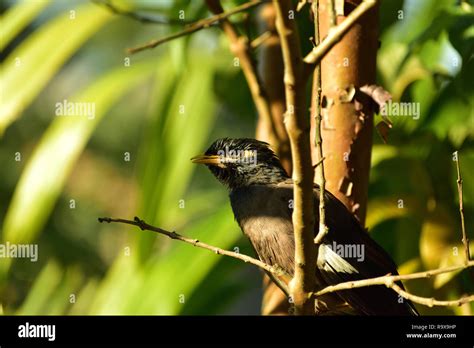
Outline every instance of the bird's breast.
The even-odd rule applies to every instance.
[[[293,229],[287,201],[284,197],[279,196],[272,186],[256,185],[243,189],[234,190],[230,195],[231,203],[234,215],[243,232],[250,240],[259,258],[264,262],[273,265],[277,264],[289,273],[293,273],[294,245]]]

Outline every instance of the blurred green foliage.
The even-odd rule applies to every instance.
[[[181,24],[147,25],[122,16],[113,15],[102,6],[86,1],[30,0],[2,3],[1,40],[0,164],[0,225],[2,242],[39,244],[39,259],[36,263],[25,259],[0,259],[0,310],[6,314],[259,314],[260,274],[251,267],[132,227],[97,224],[97,216],[141,217],[148,222],[227,249],[253,253],[234,222],[225,191],[203,168],[195,168],[188,159],[202,151],[214,139],[221,136],[254,136],[255,112],[242,72],[235,67],[225,39],[214,27],[131,57],[125,54],[125,49],[181,29]],[[474,14],[471,2],[448,0],[384,0],[381,6],[381,45],[378,57],[378,82],[391,92],[395,101],[420,103],[420,118],[394,117],[387,145],[375,133],[367,223],[372,236],[393,256],[403,273],[460,263],[463,257],[453,152],[458,150],[464,182],[464,207],[468,234],[474,231],[474,59]],[[118,1],[114,4],[161,18],[177,19],[183,8],[188,22],[209,15],[201,1]],[[440,276],[407,283],[409,290],[424,297],[455,298],[467,292],[474,292],[474,285],[465,273]],[[63,100],[95,103],[95,117],[56,117],[55,105]],[[469,307],[455,308],[419,308],[423,314],[468,314]],[[311,32],[312,24],[300,15],[302,33]]]

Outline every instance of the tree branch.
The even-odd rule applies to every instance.
[[[462,184],[462,179],[460,171],[458,152],[454,152],[454,157],[457,169],[457,183],[458,189],[461,220],[461,224],[463,239],[462,239],[465,250],[465,264],[463,265],[437,269],[421,272],[404,275],[389,275],[373,278],[347,282],[341,283],[334,285],[328,286],[321,290],[312,294],[315,298],[330,293],[338,291],[377,285],[384,285],[398,293],[401,296],[416,303],[431,307],[436,306],[458,306],[470,302],[474,302],[474,295],[466,296],[456,300],[443,301],[432,298],[421,297],[416,295],[411,294],[399,286],[395,282],[403,280],[409,280],[425,278],[429,278],[435,275],[468,269],[472,275],[472,267],[474,267],[474,261],[470,261],[469,241],[466,234],[464,219]]]
[[[425,278],[429,278],[435,275],[453,272],[465,269],[470,267],[474,267],[474,260],[465,265],[457,266],[453,266],[445,268],[426,271],[414,273],[403,275],[389,275],[378,277],[354,281],[345,282],[334,285],[328,286],[313,294],[318,297],[328,293],[336,292],[337,291],[370,286],[377,285],[385,285],[389,282],[394,282],[402,280],[409,280]]]
[[[289,296],[289,293],[287,285],[290,277],[280,266],[276,265],[271,266],[261,261],[246,255],[222,249],[199,241],[199,240],[186,237],[179,234],[173,231],[168,231],[148,224],[144,221],[136,217],[132,220],[117,218],[103,217],[97,219],[100,223],[104,222],[111,223],[113,222],[127,224],[136,226],[143,230],[147,230],[159,233],[173,239],[201,248],[212,251],[217,254],[231,257],[256,266],[268,273],[281,289]]]
[[[409,293],[396,284],[392,283],[388,285],[386,285],[395,291],[404,298],[416,303],[424,305],[429,307],[438,306],[459,306],[466,303],[473,302],[474,300],[474,295],[463,297],[457,300],[445,301],[437,300],[433,298],[426,298],[414,295]]]
[[[251,41],[250,46],[252,49],[256,49],[272,36],[272,33],[269,31],[265,31],[265,32],[258,36],[258,37]]]
[[[404,290],[395,283],[396,281],[426,278],[439,274],[457,271],[469,268],[474,266],[474,261],[470,261],[466,264],[461,266],[457,266],[403,275],[391,276],[389,275],[380,277],[361,280],[342,283],[326,287],[318,292],[309,292],[308,295],[313,298],[321,296],[328,293],[362,287],[378,285],[384,285],[391,288],[405,298],[417,303],[432,307],[433,306],[455,306],[474,301],[474,295],[461,298],[457,300],[445,301],[441,301],[431,298],[425,298],[413,295]],[[199,241],[199,240],[186,237],[179,234],[173,231],[168,231],[148,224],[136,216],[133,221],[119,218],[102,217],[97,220],[100,222],[105,222],[109,223],[113,222],[127,224],[136,226],[143,230],[147,230],[152,231],[197,247],[212,251],[217,254],[231,257],[254,265],[265,271],[282,290],[288,296],[293,295],[287,284],[290,277],[280,266],[276,265],[271,266],[261,261],[246,255],[222,249]]]
[[[450,301],[439,301],[432,298],[425,298],[410,294],[406,291],[400,288],[395,282],[403,280],[409,280],[425,278],[429,278],[435,275],[463,270],[474,266],[474,261],[471,261],[466,264],[459,266],[455,266],[404,275],[388,275],[379,277],[360,280],[341,283],[334,285],[328,286],[321,290],[314,293],[313,295],[317,297],[338,291],[364,287],[378,285],[384,285],[392,289],[405,298],[413,301],[414,302],[429,306],[451,306],[460,305],[467,302],[474,302],[474,295],[462,298],[458,300]]]
[[[313,77],[312,98],[313,96],[312,105],[313,117],[315,121],[315,137],[314,141],[316,149],[318,163],[322,162],[323,158],[321,126],[321,65],[318,61],[314,70]],[[324,200],[325,192],[325,183],[324,164],[316,167],[316,175],[319,186],[319,229],[314,241],[316,245],[316,258],[317,260],[318,246],[328,231],[328,229],[325,223],[325,204]],[[319,1],[317,0],[312,3],[311,9],[313,13],[314,23],[314,39],[316,47],[320,43],[319,22]]]
[[[188,26],[183,30],[160,39],[153,40],[146,44],[132,48],[127,49],[128,53],[133,54],[147,49],[151,49],[156,47],[161,44],[193,33],[202,29],[204,29],[227,18],[238,13],[246,11],[263,3],[265,0],[253,0],[241,5],[236,7],[229,11],[220,13],[205,19],[200,20]]]
[[[271,33],[255,50],[254,44],[258,38],[253,40],[251,45],[255,55],[258,76],[259,76],[269,101],[272,115],[272,122],[275,128],[278,145],[278,150],[277,154],[283,167],[287,173],[292,173],[291,162],[291,151],[288,137],[283,120],[284,120],[285,104],[285,90],[283,78],[284,70],[283,60],[281,50],[280,39],[276,30],[275,25],[276,15],[273,3],[269,2],[259,7],[255,17],[256,33]],[[261,315],[288,315],[291,311],[292,303],[268,277],[263,277],[263,293],[261,311]],[[256,139],[269,142],[268,137],[270,128],[264,119],[259,117],[257,122],[255,135]]]
[[[250,46],[247,39],[240,36],[232,23],[225,16],[220,21],[220,26],[228,38],[232,53],[238,58],[248,85],[259,116],[264,120],[269,127],[269,142],[274,148],[277,153],[279,152],[275,126],[272,119],[270,103],[262,84],[258,76],[256,67],[253,61],[250,50]],[[211,12],[215,13],[218,17],[225,14],[219,0],[205,0]],[[262,3],[260,0],[258,3]]]
[[[463,201],[463,190],[461,173],[460,170],[459,157],[458,151],[454,152],[457,172],[457,184],[459,200],[459,209],[461,221],[462,239],[463,245],[464,243],[465,255],[466,258],[464,263],[468,264],[470,260],[469,240],[466,233],[464,216]]]
[[[330,30],[327,36],[318,46],[314,47],[310,53],[304,58],[304,62],[311,65],[319,63],[324,56],[328,53],[331,48],[340,41],[345,34],[346,34],[359,18],[363,16],[363,15],[377,4],[378,0],[364,0],[359,6],[350,13],[344,21],[335,27]]]
[[[286,102],[285,125],[289,135],[293,159],[294,201],[293,223],[295,236],[295,275],[289,283],[290,276],[276,264],[272,266],[249,256],[218,248],[188,237],[150,225],[136,217],[132,220],[105,218],[99,218],[99,222],[117,222],[136,226],[143,230],[150,230],[180,241],[252,264],[266,271],[287,296],[291,296],[298,314],[314,314],[314,299],[327,293],[369,286],[384,285],[408,300],[427,306],[455,306],[474,301],[474,295],[463,297],[457,300],[444,301],[417,296],[409,293],[396,284],[396,281],[426,278],[439,274],[463,270],[474,266],[470,258],[469,244],[464,221],[462,182],[458,158],[456,153],[457,182],[463,242],[466,256],[465,265],[433,270],[405,275],[391,275],[336,284],[315,292],[315,269],[317,253],[314,243],[319,244],[326,233],[324,201],[325,184],[324,165],[312,166],[310,153],[309,120],[305,115],[305,67],[315,64],[313,87],[313,110],[316,123],[316,130],[314,142],[317,150],[318,164],[322,164],[323,160],[321,129],[321,76],[320,63],[322,59],[342,38],[363,15],[377,4],[378,0],[365,0],[340,24],[336,26],[336,15],[334,7],[334,0],[329,0],[331,28],[326,38],[320,42],[318,22],[318,2],[315,0],[312,5],[315,21],[315,39],[316,45],[306,57],[302,58],[296,24],[289,16],[291,8],[291,0],[273,0],[277,15],[276,26],[280,38],[285,69],[285,88]],[[250,44],[246,38],[239,35],[235,27],[227,18],[261,4],[265,0],[252,0],[225,13],[219,0],[207,0],[208,7],[215,15],[189,25],[184,30],[141,46],[129,49],[130,54],[153,48],[161,44],[219,23],[229,40],[232,52],[238,57],[248,84],[259,115],[272,126],[270,143],[277,145],[275,128],[271,115],[270,104],[257,74],[250,50],[268,38],[269,33],[265,33]],[[314,228],[313,203],[312,191],[314,168],[316,168],[320,190],[319,217],[320,225],[316,238],[312,239]],[[127,16],[145,23],[162,23],[154,19],[118,9],[106,0],[93,0],[106,6],[115,13]]]
[[[289,136],[292,153],[294,190],[294,202],[293,221],[295,244],[295,269],[294,276],[290,284],[290,291],[297,314],[314,314],[314,301],[310,295],[315,286],[316,249],[313,242],[314,227],[313,204],[313,178],[314,172],[311,161],[311,149],[309,135],[310,126],[309,117],[306,116],[304,79],[303,74],[303,65],[297,28],[294,20],[290,19],[291,1],[287,0],[273,0],[277,15],[276,24],[277,31],[280,37],[284,66],[284,75],[286,103],[285,125]]]
[[[330,26],[331,28],[337,25],[337,19],[335,5],[335,0],[325,0],[329,3],[327,4],[328,6],[329,20]]]

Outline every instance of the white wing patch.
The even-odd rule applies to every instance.
[[[360,273],[353,266],[342,257],[332,250],[330,246],[325,244],[321,244],[319,248],[317,264],[320,269],[321,267],[324,271],[332,273],[348,273],[346,274]]]

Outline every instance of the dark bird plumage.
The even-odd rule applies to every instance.
[[[256,253],[261,260],[269,264],[277,264],[292,275],[294,267],[294,241],[292,221],[293,183],[283,168],[278,158],[266,143],[247,138],[239,139],[224,138],[216,140],[203,155],[193,158],[193,162],[205,164],[219,181],[229,188],[233,213],[244,234],[249,238]],[[326,213],[326,222],[329,232],[319,247],[316,276],[319,287],[350,281],[392,274],[398,275],[396,266],[390,257],[364,230],[358,221],[336,197],[328,192],[325,197]],[[318,302],[318,314],[403,315],[416,315],[417,313],[412,304],[384,286],[373,286],[340,291],[322,296]],[[314,185],[315,226],[318,226],[319,187]]]

